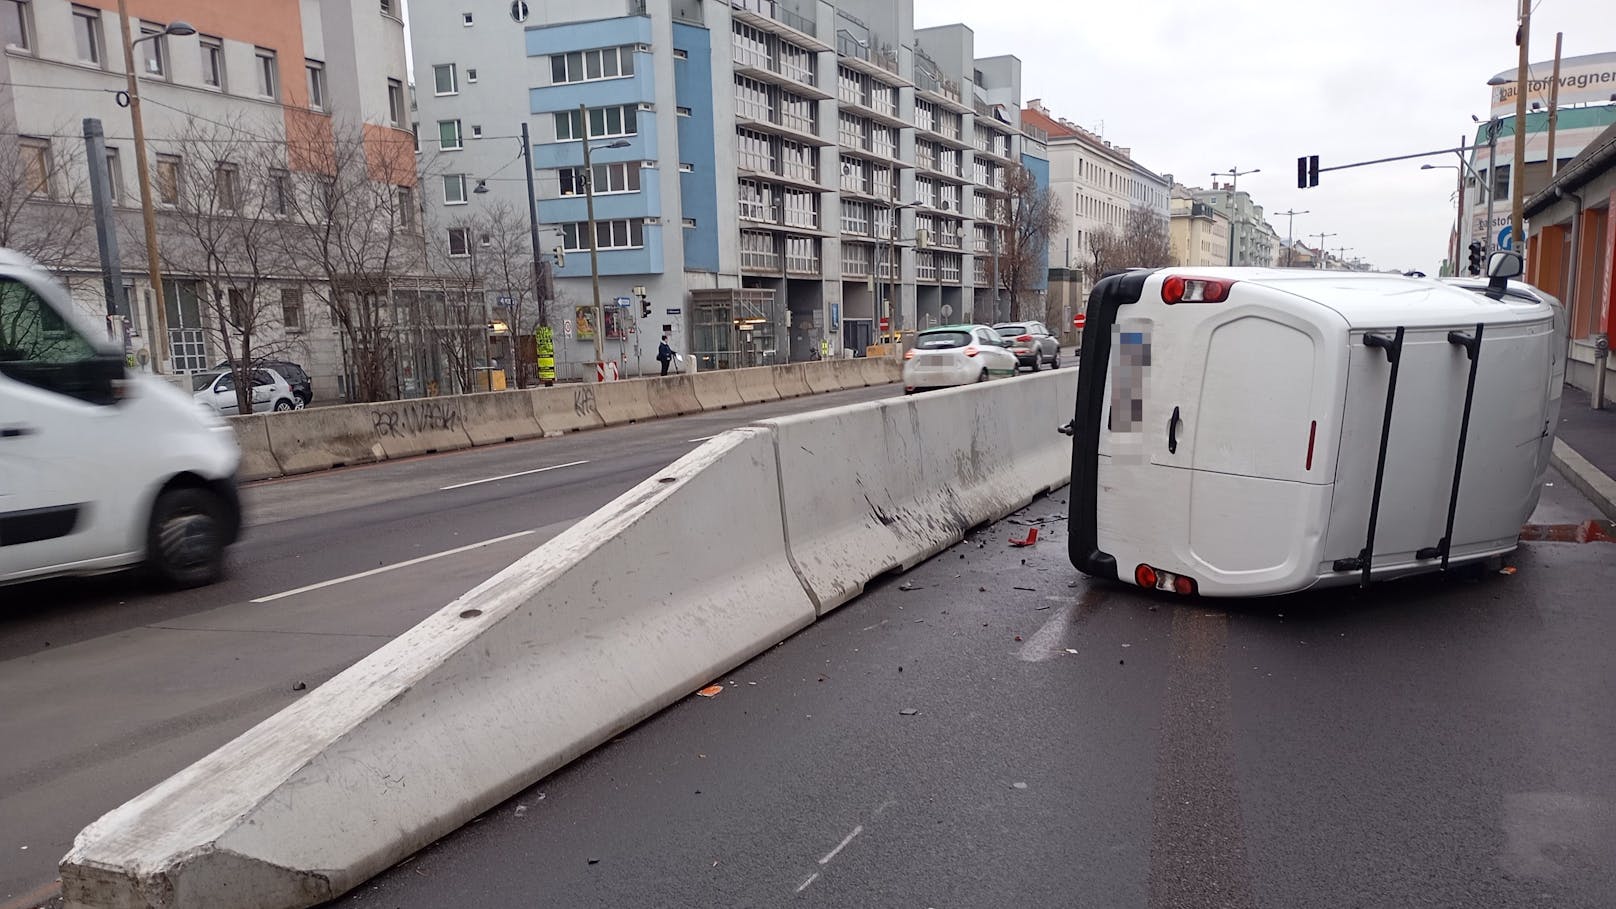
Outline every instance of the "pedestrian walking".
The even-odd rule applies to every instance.
[[[675,355],[674,351],[668,343],[668,335],[662,334],[661,339],[656,357],[661,364],[661,376],[667,376]]]

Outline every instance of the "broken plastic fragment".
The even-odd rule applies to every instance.
[[[720,693],[724,690],[722,686],[714,684],[706,687],[697,692],[698,696],[709,698],[713,697]]]

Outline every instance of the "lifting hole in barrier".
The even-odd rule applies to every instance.
[[[673,477],[662,477],[664,478],[659,478],[657,482],[665,484],[670,483],[676,482],[677,478]]]
[[[482,615],[483,611],[481,609],[473,608],[462,611],[459,615],[460,618],[467,619],[474,618]]]

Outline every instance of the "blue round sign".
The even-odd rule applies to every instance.
[[[1506,225],[1498,232],[1498,248],[1504,250],[1510,250],[1513,248],[1512,237],[1512,225]]]

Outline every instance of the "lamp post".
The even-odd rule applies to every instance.
[[[899,231],[899,211],[920,207],[920,202],[909,202],[892,205],[888,207],[891,217],[887,237],[887,245],[888,255],[884,264],[889,266],[886,297],[884,301],[888,324],[888,334],[895,334],[899,330],[901,321],[901,303],[894,306],[894,300],[897,277],[897,263],[891,260],[895,258],[895,248]]]
[[[583,154],[585,192],[592,284],[593,312],[596,323],[594,327],[594,339],[595,361],[598,369],[604,361],[604,335],[605,327],[601,297],[598,264],[598,248],[594,204],[592,161],[591,156],[592,147],[588,138],[588,110],[586,105],[580,104],[578,124]],[[601,149],[627,148],[630,144],[622,139],[597,147]]]
[[[1229,208],[1231,228],[1231,233],[1228,260],[1230,266],[1234,265],[1234,255],[1236,240],[1238,233],[1238,227],[1234,216],[1235,212],[1238,177],[1260,172],[1260,168],[1243,171],[1234,166],[1227,172],[1216,172],[1210,175],[1214,177],[1230,176],[1229,193]]]
[[[1294,216],[1302,214],[1309,214],[1310,210],[1289,210],[1285,212],[1276,212],[1275,215],[1283,215],[1287,217],[1287,241],[1285,267],[1290,268],[1293,262],[1294,242]]]
[[[1420,170],[1454,169],[1456,171],[1457,187],[1457,210],[1453,244],[1450,249],[1450,261],[1456,275],[1459,255],[1459,237],[1464,215],[1464,168],[1459,165],[1436,165],[1427,163],[1421,165]]]
[[[1318,251],[1319,252],[1317,268],[1322,269],[1327,265],[1327,252],[1324,247],[1324,240],[1329,237],[1339,236],[1338,233],[1322,233],[1306,235],[1311,237],[1315,236],[1319,238],[1320,244]]]
[[[161,372],[160,363],[167,358],[168,347],[166,309],[162,286],[156,232],[155,212],[152,199],[139,91],[134,59],[134,46],[143,41],[160,39],[169,35],[188,36],[196,33],[196,29],[184,21],[173,21],[161,31],[133,39],[125,0],[117,0],[125,61],[128,99],[131,116],[148,265],[148,275],[155,301],[152,368],[154,372]]]
[[[1515,140],[1511,180],[1511,248],[1524,255],[1526,244],[1523,215],[1527,101],[1527,91],[1529,84],[1529,47],[1532,0],[1519,0],[1519,16],[1516,40],[1519,47],[1516,86]]]

